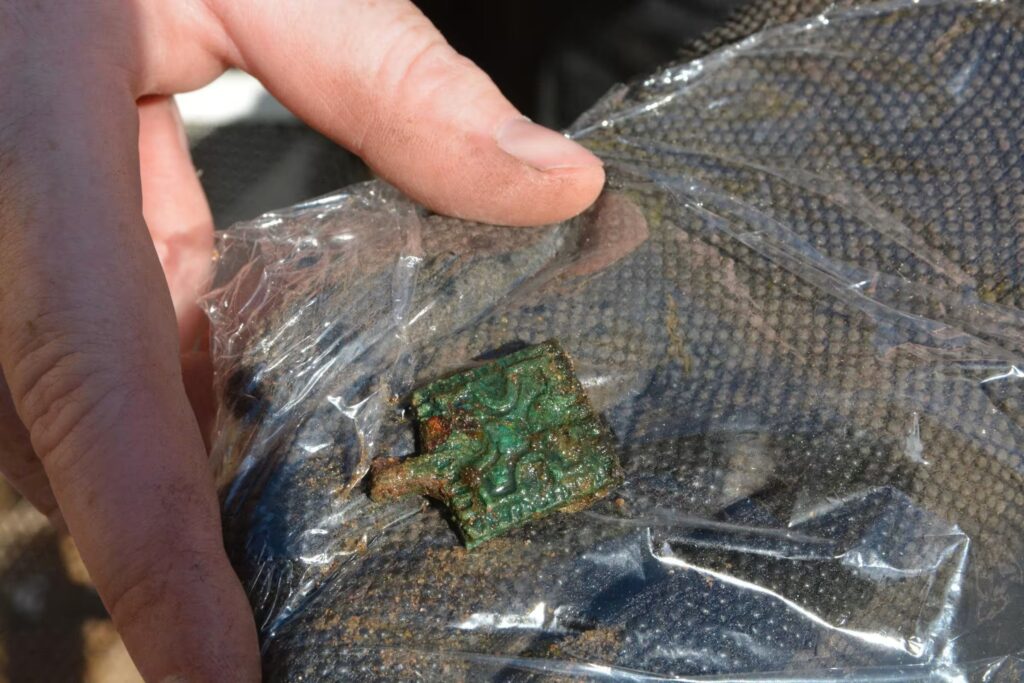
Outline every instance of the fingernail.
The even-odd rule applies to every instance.
[[[534,123],[526,118],[516,118],[505,122],[499,128],[496,135],[497,144],[505,152],[534,168],[543,171],[564,168],[599,167],[603,165],[600,159],[580,145],[557,132]]]

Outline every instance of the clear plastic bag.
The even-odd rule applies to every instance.
[[[609,187],[593,209],[565,224],[532,230],[482,226],[428,214],[380,182],[365,184],[234,227],[219,236],[218,281],[207,299],[221,406],[214,445],[229,552],[254,602],[269,680],[690,680],[694,679],[1021,680],[1024,660],[1024,16],[1018,3],[949,1],[856,6],[777,28],[610,94],[575,126],[572,134],[606,160]],[[466,553],[440,508],[415,498],[374,505],[366,495],[366,474],[374,457],[411,455],[415,447],[405,403],[412,388],[518,346],[554,338],[569,352],[588,395],[615,434],[627,480],[607,499],[578,514],[555,514]]]

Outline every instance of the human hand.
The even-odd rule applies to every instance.
[[[209,274],[212,222],[170,94],[202,86],[230,65],[248,70],[301,118],[364,158],[380,174],[437,211],[502,224],[540,224],[574,215],[595,200],[605,177],[597,159],[579,146],[523,120],[484,75],[453,51],[408,0],[79,0],[63,3],[34,0],[0,0],[0,333],[0,469],[24,495],[59,525],[66,524],[133,658],[146,680],[249,681],[260,677],[256,633],[248,604],[223,550],[216,498],[193,402],[186,391],[180,352],[193,350],[203,327],[194,298]]]

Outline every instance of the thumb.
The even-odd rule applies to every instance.
[[[229,60],[256,76],[288,107],[315,127],[363,157],[376,172],[436,211],[499,224],[532,225],[553,222],[579,213],[595,200],[605,180],[601,163],[593,154],[560,134],[527,121],[473,63],[456,53],[420,11],[407,0],[313,0],[249,3],[211,0],[228,36]]]

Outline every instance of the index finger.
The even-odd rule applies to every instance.
[[[43,465],[65,519],[99,591],[139,669],[149,681],[177,677],[192,681],[256,680],[259,676],[257,641],[251,612],[223,549],[216,498],[199,430],[182,385],[176,326],[170,297],[141,214],[136,109],[125,70],[84,59],[82,64],[20,70],[5,81],[6,91],[24,93],[22,100],[5,99],[0,118],[0,362],[20,418],[28,428],[34,450]]]

